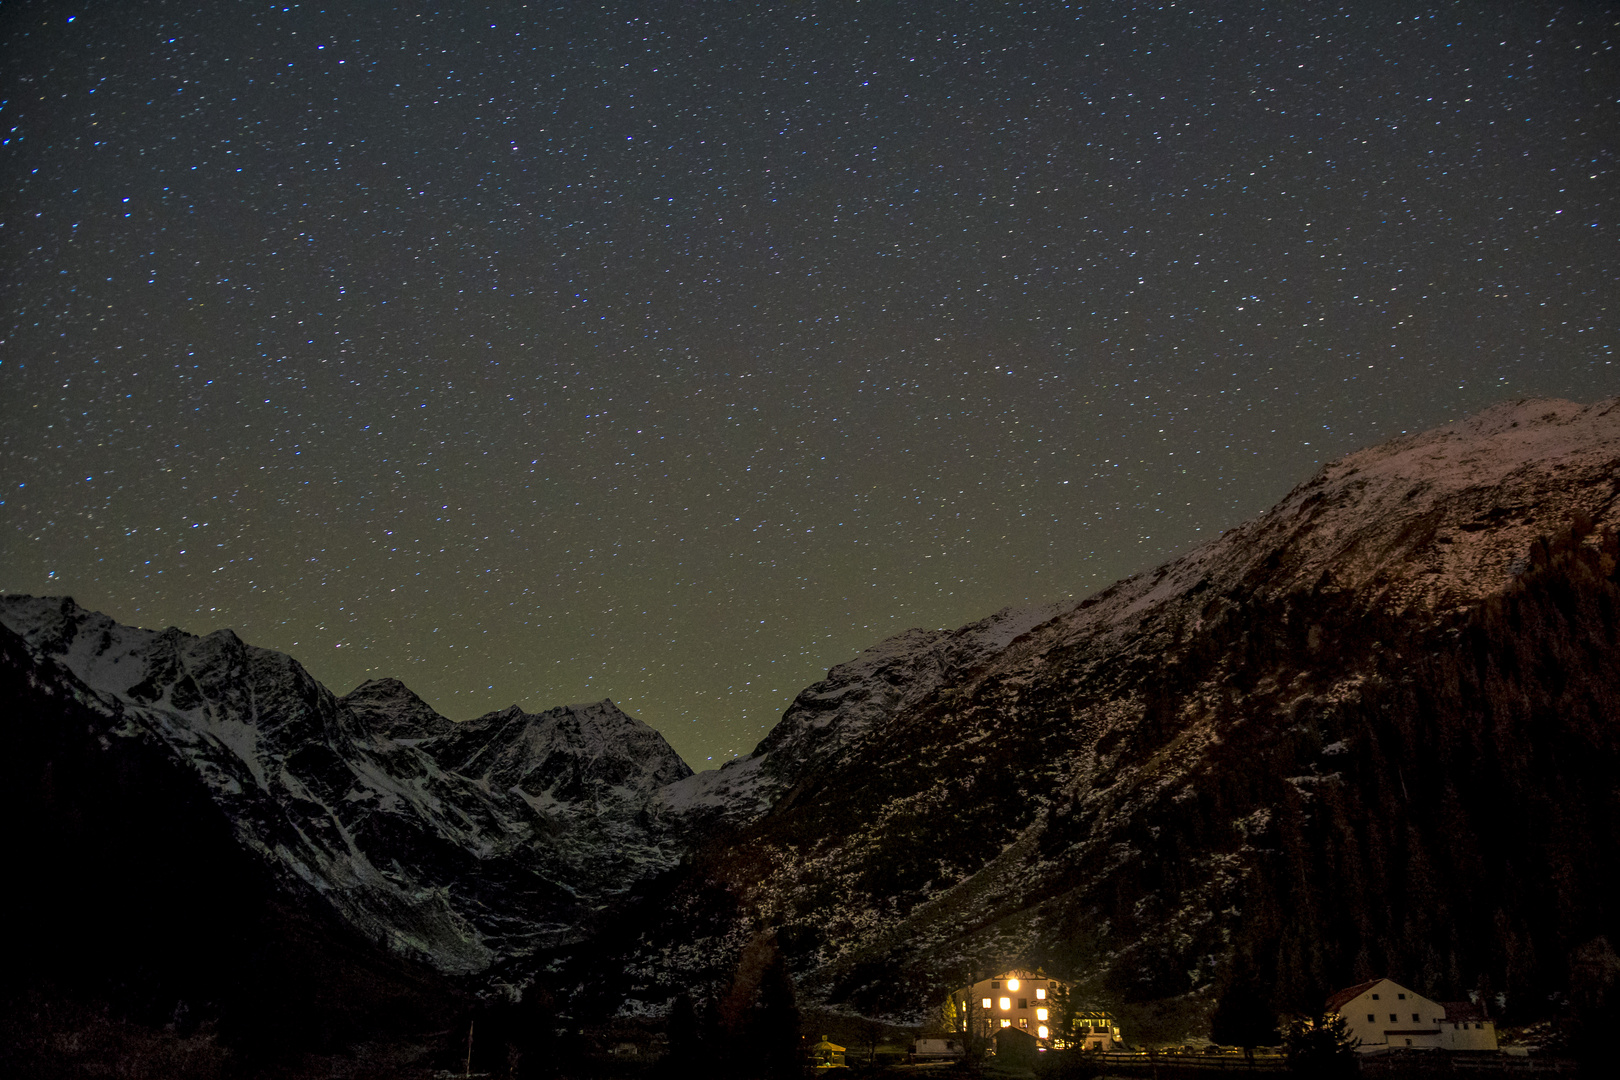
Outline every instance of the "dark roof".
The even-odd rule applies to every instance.
[[[1025,981],[1038,980],[1057,981],[1039,971],[1032,971],[1020,968],[1006,970],[998,974],[990,975],[977,981],[993,980],[1004,981],[1010,978]]]
[[[1359,996],[1384,979],[1380,978],[1367,981],[1338,991],[1329,996],[1325,1005],[1325,1012],[1337,1012],[1350,1001]]]
[[[1008,1027],[997,1029],[994,1038],[1000,1046],[1003,1041],[1012,1042],[1035,1042],[1036,1038],[1027,1031],[1018,1028]]]
[[[1448,1022],[1481,1022],[1490,1019],[1482,1006],[1471,1002],[1463,1001],[1461,1002],[1441,1002],[1445,1011],[1444,1019]]]

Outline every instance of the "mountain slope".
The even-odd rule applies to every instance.
[[[11,630],[0,625],[0,716],[7,750],[0,758],[0,813],[8,825],[0,848],[10,881],[12,917],[26,932],[15,935],[0,980],[6,1045],[0,1055],[24,1075],[56,1074],[62,1049],[49,1043],[30,1048],[31,1037],[59,1038],[51,1017],[107,1009],[156,1031],[165,1027],[188,1036],[201,1023],[219,1020],[233,1045],[256,1060],[291,1046],[320,1046],[434,1030],[465,1006],[465,995],[454,983],[371,942],[332,908],[284,888],[268,864],[239,842],[232,821],[221,813],[208,782],[116,701],[104,698],[51,658],[42,658]]]
[[[1521,401],[1438,430],[1361,451],[1326,467],[1264,516],[1153,572],[1117,584],[1030,630],[959,679],[879,719],[854,755],[800,777],[790,798],[730,843],[707,847],[648,896],[643,935],[618,958],[639,981],[636,997],[654,1002],[672,986],[717,979],[745,940],[770,928],[788,950],[805,993],[868,1012],[916,1013],[973,970],[1043,963],[1114,1006],[1207,1000],[1241,971],[1263,982],[1280,1005],[1312,1005],[1325,989],[1387,971],[1448,994],[1488,987],[1531,1002],[1567,984],[1570,951],[1615,929],[1620,910],[1601,877],[1620,837],[1619,761],[1620,649],[1616,649],[1620,404]]]
[[[956,631],[912,631],[871,648],[803,692],[752,756],[694,776],[657,734],[606,701],[527,714],[516,708],[453,724],[395,680],[373,681],[337,698],[288,657],[218,634],[128,628],[62,599],[0,596],[0,687],[9,708],[8,818],[25,824],[8,863],[36,881],[40,924],[89,943],[78,959],[144,1001],[199,995],[258,1015],[303,1000],[281,1031],[434,1023],[467,990],[521,986],[568,948],[583,960],[579,994],[660,1003],[678,989],[722,983],[746,942],[773,932],[810,999],[872,1013],[916,1015],[971,972],[1023,963],[1067,975],[1097,1001],[1127,1010],[1204,1008],[1225,984],[1258,980],[1280,1006],[1315,1004],[1324,988],[1390,972],[1440,994],[1504,990],[1512,1001],[1538,1001],[1568,985],[1571,953],[1620,930],[1620,910],[1601,875],[1619,840],[1620,590],[1620,403],[1521,402],[1334,461],[1266,514],[1187,555],[1072,605],[1003,612]],[[116,895],[136,882],[144,936],[121,935],[84,898]],[[55,851],[77,852],[73,874],[54,875]],[[28,970],[55,970],[47,948]]]
[[[792,791],[803,777],[845,764],[890,715],[923,701],[1061,610],[1055,604],[1021,609],[1009,608],[955,631],[912,629],[872,647],[828,672],[828,678],[800,692],[784,715],[750,755],[672,783],[658,794],[661,804],[694,824],[743,826],[755,820]]]
[[[64,599],[0,596],[0,620],[30,664],[33,684],[52,685],[99,719],[101,752],[118,759],[136,745],[178,770],[286,902],[329,914],[387,953],[454,977],[504,970],[536,951],[580,938],[603,900],[645,873],[673,864],[681,850],[649,806],[655,789],[691,772],[654,731],[605,702],[528,715],[515,708],[457,725],[439,716],[396,681],[371,682],[338,699],[285,655],[246,645],[228,630],[199,638],[173,629],[157,632],[126,627]],[[47,773],[55,766],[48,757],[29,766]]]

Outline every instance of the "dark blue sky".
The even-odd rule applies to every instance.
[[[910,626],[958,625],[1007,605],[1086,594],[1259,512],[1328,457],[1515,396],[1615,394],[1617,25],[1609,4],[488,4],[120,3],[7,2],[3,7],[4,339],[0,351],[0,589],[69,594],[124,621],[204,632],[222,626],[295,655],[339,693],[370,676],[398,675],[449,716],[610,697],[656,726],[696,765],[749,750],[799,689],[859,648]]]

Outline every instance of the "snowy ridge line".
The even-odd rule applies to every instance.
[[[804,693],[751,759],[724,768],[770,792],[767,764],[778,751],[806,763],[794,789],[728,847],[707,850],[666,904],[705,917],[695,941],[692,921],[669,917],[624,957],[640,1000],[654,1000],[724,972],[723,959],[766,926],[789,943],[800,990],[822,1004],[910,1020],[966,966],[1006,966],[1019,958],[1060,957],[1078,983],[1100,992],[1170,997],[1206,986],[1228,949],[1248,931],[1240,906],[1251,881],[1299,883],[1313,866],[1278,861],[1285,840],[1305,852],[1347,836],[1364,815],[1348,777],[1374,777],[1403,797],[1393,731],[1367,720],[1405,694],[1403,679],[1425,662],[1450,663],[1441,636],[1531,570],[1533,553],[1583,545],[1590,567],[1610,567],[1620,520],[1620,398],[1585,406],[1563,401],[1516,401],[1448,426],[1351,453],[1326,465],[1266,512],[1188,553],[1003,634],[980,652],[949,658],[950,634],[912,630],[873,647]],[[1445,737],[1475,748],[1478,711],[1460,679],[1431,688],[1448,695]],[[1405,658],[1383,640],[1386,631],[1439,647]],[[1334,940],[1335,927],[1302,924],[1298,940]],[[1339,892],[1335,882],[1309,880],[1317,905]],[[1510,691],[1499,704],[1503,724],[1523,700]],[[704,906],[714,894],[726,895],[736,914]],[[1389,839],[1357,856],[1372,861],[1393,849]],[[1309,919],[1309,904],[1267,917]],[[1519,669],[1503,662],[1481,686]],[[1539,739],[1545,728],[1530,723],[1519,736]],[[1203,820],[1206,807],[1230,817]]]
[[[453,974],[472,974],[584,936],[594,910],[648,874],[673,865],[685,849],[679,835],[649,804],[654,790],[691,772],[657,732],[605,701],[527,714],[512,708],[457,725],[442,718],[395,679],[368,682],[343,699],[334,695],[285,654],[246,645],[230,630],[204,636],[123,626],[68,599],[0,595],[0,622],[23,639],[44,678],[55,664],[118,708],[129,735],[147,734],[200,783],[239,839],[291,893],[328,905],[349,923],[390,950]]]
[[[663,787],[657,798],[672,814],[741,826],[759,818],[805,775],[850,759],[895,713],[920,701],[1005,649],[1008,644],[1063,610],[1057,603],[1025,608],[1008,608],[956,630],[911,629],[876,644],[829,671],[826,679],[800,692],[780,721],[748,756]]]

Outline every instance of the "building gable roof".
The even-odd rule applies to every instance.
[[[1344,1005],[1372,988],[1379,983],[1387,980],[1379,977],[1338,991],[1329,996],[1325,1004],[1325,1012],[1339,1012]]]
[[[1483,1007],[1471,1002],[1445,1002],[1441,1003],[1445,1011],[1444,1018],[1446,1022],[1482,1022],[1489,1019]]]

